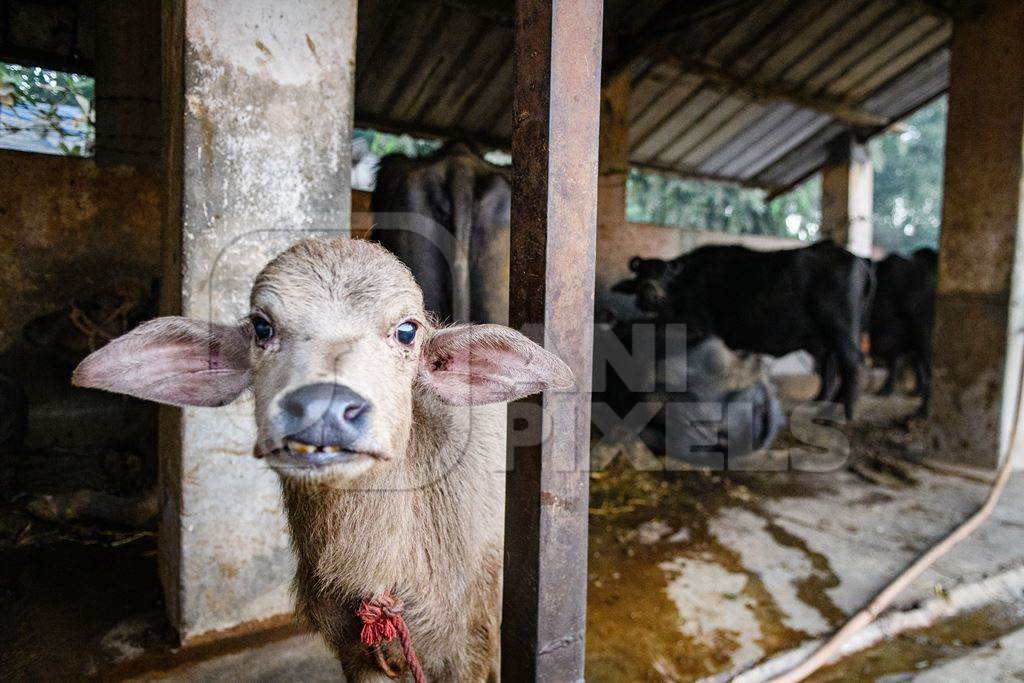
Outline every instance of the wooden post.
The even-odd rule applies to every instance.
[[[945,169],[943,218],[939,257],[939,275],[933,343],[933,380],[930,403],[930,450],[933,457],[981,467],[996,467],[1007,444],[1015,405],[1024,323],[1021,294],[1022,242],[1022,155],[1024,148],[1024,4],[1016,0],[994,0],[984,5],[976,16],[957,17],[953,30]]]
[[[165,183],[163,312],[219,322],[238,321],[248,310],[248,297],[254,276],[273,255],[298,240],[314,234],[348,232],[356,0],[163,0],[163,134]],[[281,508],[279,482],[266,466],[251,456],[256,434],[250,397],[222,409],[163,409],[160,428],[162,514],[159,539],[160,570],[171,620],[185,643],[213,637],[217,632],[278,617],[290,621],[293,558]]]
[[[859,256],[870,257],[872,248],[873,184],[873,167],[865,146],[850,136],[843,136],[833,142],[828,161],[822,171],[821,206],[822,217],[821,228],[821,237],[831,239]]]
[[[502,678],[508,681],[582,681],[586,614],[588,485],[592,340],[602,18],[602,0],[516,0],[515,34],[512,227],[511,232],[510,322],[564,359],[575,374],[576,388],[570,393],[548,394],[529,403],[538,419],[531,420],[532,445],[509,447],[510,467],[507,480],[502,651]],[[521,414],[523,405],[510,407],[510,414]]]

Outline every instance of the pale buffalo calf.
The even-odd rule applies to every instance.
[[[257,278],[251,294],[251,315],[235,327],[176,317],[154,319],[87,357],[76,370],[73,382],[174,405],[217,406],[231,402],[249,387],[254,391],[258,449],[279,476],[298,561],[296,581],[299,608],[337,653],[351,681],[387,680],[372,651],[360,641],[361,621],[356,612],[364,600],[391,592],[404,603],[404,618],[428,680],[473,681],[496,677],[503,532],[505,402],[550,388],[571,386],[573,377],[563,362],[516,331],[492,324],[435,329],[424,310],[422,293],[407,269],[385,249],[367,241],[303,241],[274,259]],[[383,647],[384,663],[399,672],[406,665],[396,640]]]

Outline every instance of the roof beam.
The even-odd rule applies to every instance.
[[[802,108],[820,112],[855,127],[874,127],[887,125],[889,122],[885,117],[862,110],[842,99],[804,90],[798,85],[782,82],[761,81],[743,76],[711,62],[691,57],[674,57],[670,60],[677,64],[683,72],[703,77],[714,84],[745,94],[754,100],[772,100],[788,102]]]
[[[459,127],[446,128],[414,124],[408,122],[370,114],[356,112],[354,119],[354,126],[360,128],[366,128],[394,134],[405,134],[416,137],[427,138],[434,138],[442,140],[462,140],[472,142],[490,149],[505,151],[510,150],[510,140],[495,137]]]

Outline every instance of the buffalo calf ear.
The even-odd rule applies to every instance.
[[[100,389],[176,406],[218,406],[231,402],[247,388],[250,380],[249,339],[240,327],[223,325],[180,317],[163,317],[145,323],[87,356],[74,371],[71,382],[77,386]]]
[[[504,326],[488,324],[456,326],[439,330],[423,345],[419,381],[434,391],[444,402],[454,405],[479,405],[511,401],[549,389],[569,389],[574,383],[572,372],[561,359],[516,331]]]

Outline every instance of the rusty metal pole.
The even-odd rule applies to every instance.
[[[594,0],[517,0],[515,27],[513,166],[510,290],[510,323],[562,357],[575,373],[576,388],[572,393],[552,394],[510,407],[509,471],[507,481],[501,676],[508,681],[583,681],[586,606],[588,486],[591,382],[601,50],[603,1]],[[525,411],[534,415],[524,432],[511,417]]]

